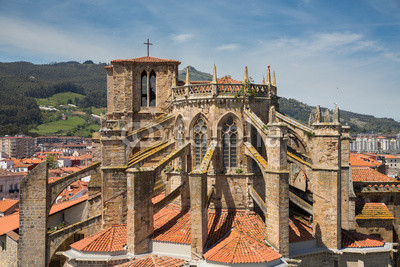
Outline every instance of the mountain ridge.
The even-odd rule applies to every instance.
[[[78,92],[86,96],[80,104],[85,107],[103,107],[106,103],[106,73],[104,69],[106,63],[100,63],[96,64],[89,60],[82,63],[72,61],[38,65],[28,62],[16,62],[0,63],[0,91],[3,97],[3,107],[0,106],[0,134],[15,134],[16,130],[14,129],[13,133],[5,133],[6,125],[10,125],[9,110],[15,117],[22,105],[13,108],[12,98],[11,94],[16,95],[30,103],[32,110],[35,110],[36,118],[29,118],[25,124],[22,115],[20,114],[16,128],[28,128],[41,123],[40,114],[36,115],[38,108],[30,99],[35,98],[46,98],[57,92],[69,91],[74,92]],[[371,115],[365,115],[349,111],[341,110],[341,123],[351,125],[351,131],[357,133],[363,132],[366,133],[374,132],[379,133],[391,133],[400,131],[400,122],[390,118],[377,118]],[[291,98],[280,97],[279,103],[281,112],[298,120],[304,123],[308,123],[308,117],[315,107],[306,104]],[[189,66],[190,76],[190,80],[212,80],[212,75],[208,73],[199,71],[194,66]],[[179,70],[179,79],[183,81],[186,79],[186,68]],[[6,107],[4,103],[8,103]],[[327,108],[320,108],[324,110]]]

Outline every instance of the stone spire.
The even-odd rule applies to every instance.
[[[245,66],[244,81],[244,82],[248,82],[249,81],[248,70],[247,66]]]
[[[276,121],[275,106],[271,106],[269,110],[269,119],[268,123],[275,123]]]
[[[330,113],[328,109],[326,109],[323,115],[323,118],[325,123],[329,123],[331,122],[331,118]]]
[[[275,71],[273,71],[272,81],[272,85],[275,86],[276,86],[276,80]]]
[[[267,84],[265,82],[265,77],[263,77],[262,82],[263,85]]]
[[[187,66],[186,71],[186,81],[185,85],[190,85],[190,77],[189,70],[189,66]]]
[[[315,111],[314,121],[317,123],[320,123],[321,121],[321,112],[320,107],[318,104]]]
[[[340,122],[340,115],[338,106],[335,102],[335,107],[333,113],[333,122]]]
[[[270,85],[271,83],[271,76],[270,71],[270,67],[268,64],[267,75],[267,84]]]
[[[217,79],[216,68],[215,63],[213,69],[213,74],[212,83],[215,84],[217,83]]]

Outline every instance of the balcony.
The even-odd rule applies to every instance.
[[[216,84],[208,83],[206,84],[193,84],[181,86],[177,86],[172,88],[172,94],[170,97],[172,101],[178,101],[187,99],[191,99],[218,98],[233,98],[254,97],[271,98],[275,96],[277,91],[276,86],[261,84],[254,84],[250,83],[246,84],[241,83],[231,84],[233,83],[223,84]]]

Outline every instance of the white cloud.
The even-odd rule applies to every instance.
[[[65,59],[82,60],[89,59],[103,61],[104,58],[111,59],[116,55],[114,50],[109,49],[116,45],[110,42],[108,36],[94,35],[81,29],[70,29],[70,31],[63,31],[49,25],[39,24],[32,21],[11,18],[0,15],[0,21],[2,21],[2,27],[0,27],[0,46],[13,48],[13,50],[21,54],[38,55],[41,57],[54,58],[58,61]],[[121,46],[118,50],[119,55],[129,50],[127,47]]]
[[[176,34],[171,37],[173,41],[180,43],[186,42],[187,41],[193,37],[195,35],[191,34]]]
[[[216,50],[220,50],[231,51],[235,50],[239,48],[239,45],[237,44],[225,44],[223,45],[222,45],[216,48],[218,49]]]

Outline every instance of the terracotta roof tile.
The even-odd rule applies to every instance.
[[[3,213],[5,212],[19,202],[18,200],[6,199],[0,201],[0,212]]]
[[[365,203],[362,209],[361,213],[356,216],[356,219],[394,219],[394,217],[387,207],[384,203]]]
[[[114,225],[99,232],[72,244],[71,243],[71,248],[81,251],[92,252],[115,252],[124,250],[124,246],[126,245],[127,241],[127,232],[126,225],[124,224],[122,225]]]
[[[246,213],[245,211],[225,211],[208,211],[208,237],[205,246],[209,260],[226,263],[231,261],[240,262],[253,262],[248,260],[250,259],[254,262],[263,262],[273,260],[282,256],[278,253],[266,245],[264,240],[265,230],[265,225],[261,218],[255,214]],[[153,240],[158,241],[174,243],[191,244],[190,211],[186,212],[181,212],[175,205],[169,205],[154,215],[154,228],[155,228]],[[220,248],[229,249],[236,246],[241,252],[249,245],[247,253],[253,257],[237,256],[235,259],[231,258],[225,258],[225,252],[219,252]],[[237,233],[231,236],[233,230]],[[224,242],[221,246],[220,242]]]
[[[145,57],[141,57],[132,59],[120,59],[112,60],[111,62],[112,64],[117,63],[123,63],[127,62],[138,63],[171,63],[180,64],[181,62],[176,60],[168,59],[163,59],[154,57],[146,56]]]
[[[351,153],[350,156],[350,164],[351,166],[366,167],[377,167],[383,164],[366,155],[354,153]]]
[[[279,253],[267,246],[264,240],[265,229],[265,225],[261,218],[255,214],[250,214],[243,211],[225,211],[208,211],[208,238],[205,245],[207,252],[205,256],[208,260],[225,263],[238,263],[265,262],[277,259],[281,257]],[[186,244],[190,244],[191,240],[190,217],[190,211],[182,212],[179,207],[172,204],[169,204],[154,215],[154,231],[153,240],[157,241]],[[109,252],[123,250],[127,240],[127,232],[126,225],[117,225],[106,229],[96,234],[79,241],[71,245],[72,248],[80,251],[101,252]],[[153,257],[138,259],[128,264],[139,264],[137,265],[120,265],[123,266],[154,266],[146,264],[153,264],[157,259]],[[231,257],[231,247],[235,248],[235,256]],[[171,260],[175,265],[176,259]],[[176,266],[174,265],[161,265],[160,266]]]
[[[117,265],[114,267],[139,267],[143,266],[150,267],[179,267],[184,265],[185,261],[181,259],[165,256],[151,255],[147,255],[149,256],[142,257],[123,264]]]
[[[83,196],[73,200],[67,201],[60,203],[54,204],[51,208],[49,215],[56,213],[73,206],[85,201],[88,199],[88,195],[87,194]]]
[[[88,184],[85,182],[78,180],[70,185],[69,187],[61,192],[57,200],[58,203],[62,202],[67,201],[74,196],[79,193],[84,193],[88,192]],[[49,181],[54,182],[54,180],[58,180],[49,178]]]
[[[384,246],[385,243],[383,239],[377,237],[366,235],[360,233],[349,231],[342,229],[342,247],[344,248],[348,247],[349,248],[359,248],[376,247],[380,247]]]
[[[204,255],[205,258],[210,261],[219,262],[229,264],[237,264],[260,263],[272,261],[281,258],[281,255],[270,247],[267,246],[263,241],[261,242],[250,237],[236,228],[230,231],[224,239],[206,252]]]
[[[387,159],[395,159],[400,158],[398,155],[385,154],[381,154],[378,156],[384,156],[386,160]]]
[[[13,213],[13,214],[2,217],[0,217],[0,236],[3,235],[8,232],[11,231],[15,230],[19,228],[19,213]]]
[[[312,234],[312,229],[309,225],[304,222],[294,218],[290,218],[289,221],[289,242],[292,243],[305,241],[309,240],[313,240],[314,238]]]
[[[217,79],[217,83],[228,84],[240,84],[244,82],[238,80],[232,79],[232,78],[228,76],[223,76],[225,77],[220,77],[222,78]]]
[[[12,231],[10,231],[5,234],[10,237],[12,239],[17,242],[19,240],[19,236],[16,232]]]
[[[367,167],[352,167],[351,169],[353,182],[397,182],[399,181],[395,179],[383,174],[379,172],[374,169]]]
[[[156,196],[152,198],[152,203],[155,204],[161,200],[165,197],[165,194],[163,193],[161,193]]]

